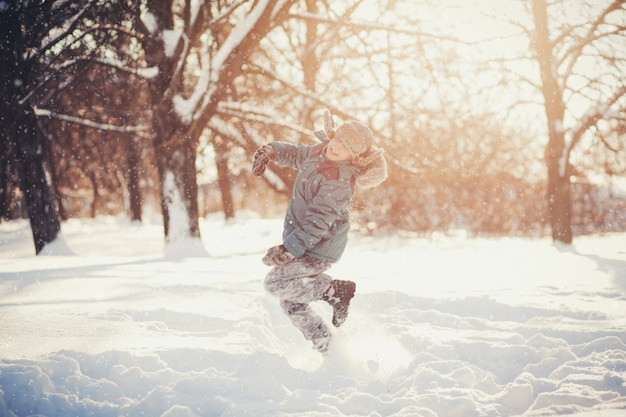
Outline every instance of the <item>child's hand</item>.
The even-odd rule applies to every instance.
[[[261,261],[268,266],[282,266],[286,264],[295,258],[282,244],[280,245],[269,248],[266,254]]]
[[[252,171],[255,176],[262,176],[265,171],[266,167],[270,161],[276,159],[276,155],[273,147],[266,144],[256,150],[253,156],[253,166]]]

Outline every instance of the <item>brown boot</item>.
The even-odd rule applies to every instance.
[[[333,308],[333,315],[332,322],[335,327],[341,326],[346,319],[348,314],[349,306],[351,300],[354,296],[356,288],[356,284],[352,281],[332,280],[329,288],[322,297],[322,300],[327,301]]]

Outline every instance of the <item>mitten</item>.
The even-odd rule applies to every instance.
[[[265,265],[272,266],[282,266],[286,264],[295,258],[285,247],[283,244],[269,248],[265,256],[263,257],[262,261]]]
[[[276,155],[273,147],[266,144],[256,150],[253,156],[253,166],[252,171],[255,176],[262,176],[265,171],[266,167],[270,161],[276,159]]]

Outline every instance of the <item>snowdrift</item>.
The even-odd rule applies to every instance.
[[[234,223],[211,218],[202,222],[204,256],[198,256],[197,242],[185,242],[175,248],[164,248],[159,224],[137,224],[121,219],[72,220],[63,225],[63,239],[46,249],[47,256],[34,257],[27,222],[0,223],[0,416],[142,416],[165,417],[250,416],[260,417],[383,416],[407,417],[538,416],[564,415],[618,417],[626,414],[626,234],[580,237],[570,246],[557,246],[545,239],[475,239],[437,235],[428,239],[400,235],[367,237],[354,234],[343,259],[328,272],[335,277],[353,279],[359,283],[349,318],[342,328],[336,329],[330,354],[326,359],[314,351],[283,315],[277,301],[263,291],[262,281],[268,269],[260,261],[265,249],[280,240],[281,220],[262,220],[243,212]],[[330,321],[331,309],[320,302],[312,306]]]

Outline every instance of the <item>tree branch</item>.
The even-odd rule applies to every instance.
[[[47,76],[33,87],[25,96],[17,102],[22,105],[37,91],[62,70],[82,62],[91,62],[112,67],[118,70],[138,76],[145,79],[155,77],[158,73],[158,67],[144,68],[133,68],[127,67],[120,62],[109,59],[101,58],[94,58],[78,57],[66,61],[55,67],[53,73]]]
[[[563,83],[563,87],[570,73],[571,75],[571,70],[581,55],[584,47],[605,36],[609,36],[612,34],[617,34],[623,31],[625,29],[618,27],[616,31],[605,33],[598,33],[596,32],[600,25],[606,22],[606,18],[611,12],[622,9],[623,0],[615,0],[605,9],[591,25],[584,36],[580,38],[579,42],[574,43],[563,55],[563,57],[559,60],[558,65],[562,65],[569,57],[569,64],[565,72],[563,73],[565,78]]]
[[[593,110],[584,115],[578,125],[572,129],[572,139],[568,151],[567,160],[569,160],[569,154],[575,146],[581,139],[584,133],[593,126],[600,120],[606,119],[606,115],[610,107],[624,96],[626,95],[626,86],[623,86],[617,90],[614,95],[607,100],[603,105],[594,107]]]
[[[468,42],[457,38],[430,34],[409,28],[401,28],[373,22],[360,22],[352,21],[346,22],[328,18],[327,17],[303,12],[303,13],[288,14],[288,17],[296,19],[305,20],[326,24],[332,27],[349,27],[354,29],[370,31],[377,30],[400,34],[410,35],[440,41],[449,41],[469,45],[473,44],[473,42]]]
[[[137,132],[150,130],[151,126],[146,125],[130,126],[119,126],[108,124],[103,124],[86,119],[68,115],[56,113],[46,109],[41,109],[35,106],[34,110],[36,117],[47,117],[66,121],[100,130],[122,132]]]

